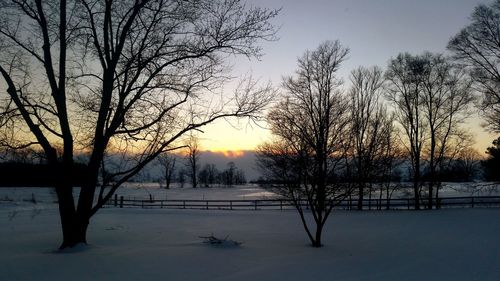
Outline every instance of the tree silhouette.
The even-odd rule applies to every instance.
[[[189,172],[189,176],[191,180],[191,183],[193,188],[197,188],[198,186],[198,177],[199,167],[200,149],[199,140],[195,135],[191,134],[188,139],[187,144],[187,155],[186,153],[187,164]]]
[[[480,4],[475,8],[470,17],[471,23],[464,28],[449,41],[448,45],[448,49],[453,52],[454,58],[465,66],[474,80],[476,89],[483,94],[481,106],[486,121],[486,125],[489,130],[495,132],[500,132],[500,69],[499,65],[500,51],[500,1],[496,0],[489,5]]]
[[[267,119],[271,126],[271,131],[275,139],[269,143],[261,145],[258,151],[259,164],[268,179],[278,183],[269,187],[292,201],[299,214],[305,230],[313,246],[322,247],[321,239],[324,226],[334,206],[350,192],[346,187],[340,176],[347,154],[347,146],[350,142],[348,130],[349,120],[348,109],[348,99],[341,91],[341,82],[337,76],[337,72],[349,51],[338,42],[326,41],[313,51],[307,51],[298,61],[298,68],[294,76],[285,78],[283,82],[284,94],[283,98],[269,113]],[[310,226],[305,216],[309,213],[304,211],[303,201],[307,202],[314,223]]]
[[[425,62],[418,57],[405,53],[398,56],[390,61],[386,75],[388,83],[388,98],[395,107],[396,115],[396,120],[400,123],[407,141],[404,143],[409,156],[412,169],[413,188],[415,203],[415,209],[420,209],[420,187],[422,167],[422,151],[426,137],[427,127],[424,116],[420,109],[422,102],[422,97],[420,93],[422,85],[420,77],[423,72]]]
[[[433,207],[434,195],[437,199],[440,185],[439,171],[446,159],[452,159],[465,142],[467,135],[459,126],[468,115],[468,108],[473,99],[471,84],[462,71],[442,55],[426,52],[421,55],[401,54],[395,59],[391,60],[386,76],[389,82],[389,98],[395,106],[397,119],[403,129],[406,140],[405,144],[412,164],[415,201],[415,207],[419,209],[420,190],[424,165],[424,160],[428,171],[425,179],[428,184],[428,194],[427,205],[429,209]]]
[[[377,174],[383,166],[381,160],[387,156],[386,152],[393,133],[393,119],[388,113],[386,107],[382,104],[384,79],[382,69],[375,67],[368,69],[361,67],[351,72],[351,88],[349,92],[350,100],[350,131],[352,138],[351,154],[354,166],[352,170],[354,180],[356,181],[358,190],[358,210],[362,209],[365,189],[370,187],[376,179]]]
[[[163,169],[163,174],[165,181],[165,188],[169,190],[172,181],[175,170],[176,158],[175,156],[165,152],[165,153],[160,154],[157,159],[159,164]]]
[[[233,97],[225,98],[217,94],[219,86],[227,80],[226,60],[231,54],[257,58],[261,53],[258,42],[274,39],[275,29],[269,22],[279,11],[246,6],[241,0],[215,1],[210,0],[188,1],[143,0],[105,1],[73,0],[20,1],[4,0],[0,2],[0,74],[7,86],[7,93],[2,98],[0,115],[2,144],[14,148],[35,146],[44,151],[45,160],[58,177],[55,186],[58,198],[63,238],[61,248],[70,247],[87,240],[86,234],[90,219],[106,202],[123,183],[130,179],[162,152],[176,150],[185,134],[220,118],[233,117],[254,117],[268,101],[269,87],[258,89],[254,82],[242,83]],[[95,202],[96,185],[101,164],[106,156],[118,153],[134,156],[130,162],[110,174],[113,183],[102,197]],[[75,151],[86,151],[90,155],[86,161],[85,183],[81,187],[76,205],[70,176],[73,169]]]
[[[493,146],[487,148],[486,153],[487,155],[488,153],[488,158],[482,162],[482,164],[484,168],[485,175],[484,175],[487,180],[492,181],[498,181],[500,180],[500,176],[498,172],[500,169],[500,138],[497,138],[492,142]]]

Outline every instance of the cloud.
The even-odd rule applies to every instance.
[[[227,158],[239,158],[244,157],[247,153],[247,151],[243,150],[207,150],[202,153],[209,154],[221,155]]]

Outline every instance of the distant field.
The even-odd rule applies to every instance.
[[[171,189],[161,189],[158,183],[127,183],[116,192],[117,196],[123,196],[127,199],[147,199],[151,198],[159,200],[258,200],[279,198],[277,195],[264,189],[257,185],[250,184],[242,186],[227,187],[221,186],[216,186],[208,188],[198,188],[194,189],[187,185],[182,189],[175,183]],[[54,204],[57,200],[54,189],[49,187],[0,187],[0,208],[6,204],[28,204],[34,200],[39,204]],[[450,196],[496,196],[500,195],[500,185],[492,183],[444,183],[439,195],[443,197]],[[392,196],[394,198],[403,198],[412,197],[412,192],[410,188],[405,191],[396,190]],[[372,197],[377,198],[379,193],[374,190]],[[78,188],[75,188],[74,192],[76,197],[78,194]]]

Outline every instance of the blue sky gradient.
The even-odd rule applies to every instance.
[[[481,3],[489,3],[489,1],[461,0],[327,0],[294,1],[278,0],[257,0],[246,2],[251,6],[257,6],[269,8],[281,8],[281,12],[274,21],[280,28],[277,35],[280,40],[273,42],[266,42],[262,44],[264,55],[260,61],[237,58],[233,61],[235,76],[241,76],[249,73],[265,82],[269,80],[276,86],[280,85],[282,77],[293,73],[296,68],[296,61],[307,49],[312,50],[325,40],[339,40],[345,46],[350,47],[350,55],[341,68],[339,75],[344,78],[346,88],[349,74],[355,67],[377,65],[385,68],[389,59],[401,52],[416,54],[426,51],[446,53],[446,46],[450,38],[469,23],[469,17],[474,7]],[[208,127],[202,137],[205,148],[218,150],[229,149],[251,149],[269,137],[269,133],[264,129],[246,126],[244,122],[239,124],[240,130],[232,128],[227,130],[225,122],[219,122]],[[484,131],[480,125],[482,120],[474,113],[468,126],[476,137],[477,144],[476,148],[482,153],[494,137]]]

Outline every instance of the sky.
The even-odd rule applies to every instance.
[[[347,84],[349,73],[356,67],[377,65],[385,68],[390,58],[396,56],[401,52],[409,52],[413,54],[419,54],[425,51],[446,53],[446,45],[450,38],[469,23],[469,17],[474,7],[481,3],[489,3],[489,1],[463,0],[312,0],[305,1],[292,0],[247,0],[248,5],[277,9],[281,8],[281,12],[274,20],[274,24],[280,27],[277,34],[279,40],[272,42],[265,42],[261,44],[264,54],[259,61],[237,58],[233,61],[233,75],[238,76],[249,74],[263,82],[271,81],[275,87],[279,87],[283,76],[291,75],[295,71],[297,59],[307,50],[313,50],[324,40],[339,40],[341,44],[350,48],[350,55],[341,68],[339,74]],[[205,127],[200,136],[203,148],[209,150],[251,150],[271,136],[264,123],[259,126],[241,120],[232,122],[230,127],[225,120]],[[476,149],[482,153],[495,137],[482,129],[480,118],[474,113],[469,123],[465,124],[472,132],[476,139]]]

